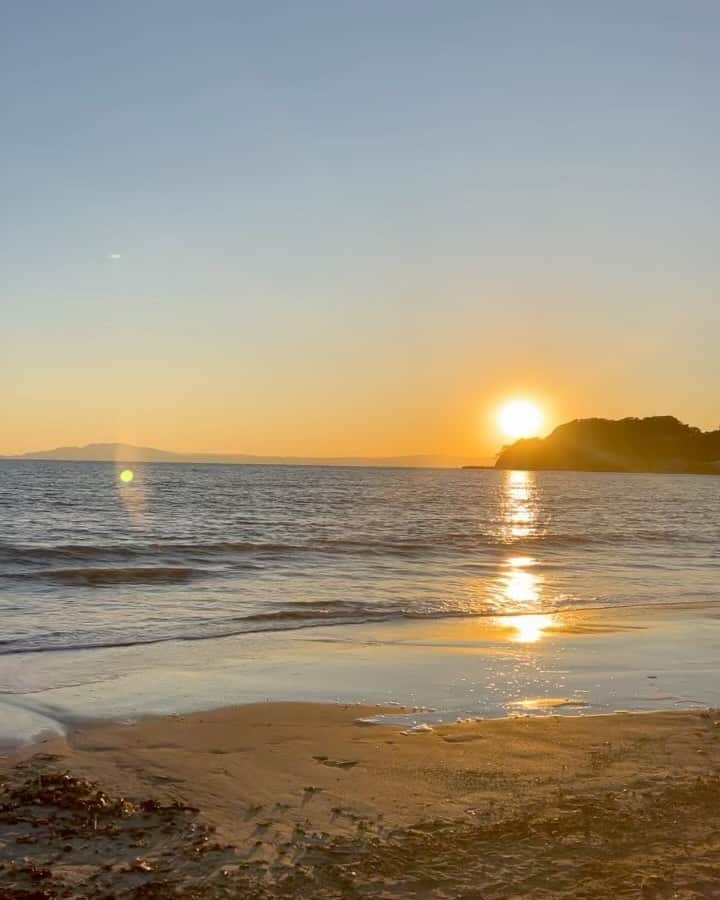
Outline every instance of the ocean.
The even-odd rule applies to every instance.
[[[106,463],[4,460],[0,464],[0,655],[199,640],[232,635],[384,621],[525,615],[577,608],[672,604],[720,600],[720,477],[501,471],[166,464],[115,465]],[[123,482],[119,472],[132,467],[133,481]]]

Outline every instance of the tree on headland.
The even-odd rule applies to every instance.
[[[498,456],[496,467],[519,469],[572,469],[598,471],[623,471],[720,473],[720,430],[705,432],[681,422],[673,416],[654,416],[645,418],[630,417],[618,420],[595,418],[576,420],[560,425],[546,438],[521,439],[510,445],[503,447]]]

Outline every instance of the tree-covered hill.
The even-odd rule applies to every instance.
[[[600,471],[720,473],[720,430],[705,432],[685,424],[672,416],[655,416],[644,418],[629,418],[614,420],[595,418],[577,420],[561,425],[545,438],[522,439],[502,449],[495,464],[497,468],[530,469],[570,469]]]

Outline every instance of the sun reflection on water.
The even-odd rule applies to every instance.
[[[500,584],[503,598],[510,604],[516,607],[521,607],[530,604],[536,604],[540,598],[538,577],[531,571],[512,569],[509,574],[502,576]]]
[[[556,615],[550,614],[524,614],[511,616],[500,616],[495,619],[496,623],[511,630],[510,641],[517,643],[536,643],[542,638],[547,630],[555,624]]]
[[[507,471],[502,484],[500,502],[501,537],[507,542],[523,538],[534,536],[537,530],[538,506],[537,489],[534,473],[523,471]]]
[[[542,613],[542,596],[543,576],[537,571],[538,561],[534,556],[517,554],[508,557],[503,563],[502,571],[495,581],[494,598],[497,609],[506,614],[495,617],[496,623],[511,630],[510,640],[520,643],[535,643],[541,639],[547,629],[554,621],[555,616]],[[516,541],[535,536],[538,526],[539,497],[534,473],[523,471],[507,471],[501,485],[499,502],[500,536],[504,542],[511,544]]]

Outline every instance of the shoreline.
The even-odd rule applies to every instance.
[[[125,897],[473,897],[503,897],[710,896],[720,876],[720,839],[716,829],[720,781],[720,714],[714,710],[568,716],[520,716],[431,726],[429,730],[411,731],[401,725],[365,725],[360,721],[397,708],[296,702],[256,703],[188,714],[149,718],[131,725],[93,723],[0,758],[5,793],[16,805],[0,813],[0,886],[11,899],[40,871],[48,898],[69,887],[90,898],[105,896],[110,889]],[[98,789],[106,799],[99,811],[93,806]]]
[[[557,714],[600,714],[621,710],[666,710],[720,706],[720,640],[718,603],[597,608],[510,616],[432,619],[338,625],[128,647],[0,657],[0,747],[31,743],[41,732],[62,732],[78,723],[137,720],[163,714],[191,712],[260,701],[336,702],[429,709],[423,720],[451,722],[458,718],[500,718],[519,711],[542,715],[552,712],[546,701],[558,698]],[[393,719],[407,723],[400,712]]]
[[[283,635],[287,633],[310,631],[320,629],[378,625],[397,626],[405,624],[441,623],[449,621],[496,620],[522,619],[535,616],[567,616],[598,613],[617,613],[622,615],[630,611],[669,612],[716,609],[720,612],[720,599],[705,598],[701,600],[680,600],[669,603],[664,601],[608,602],[593,602],[563,605],[548,605],[539,610],[531,611],[519,609],[474,611],[420,615],[390,613],[329,620],[309,620],[301,624],[278,627],[260,626],[245,629],[196,635],[181,634],[172,636],[122,642],[114,642],[32,647],[4,650],[0,654],[0,659],[16,656],[43,654],[88,653],[95,651],[132,649],[138,647],[152,647],[163,644],[205,642],[259,635]]]

